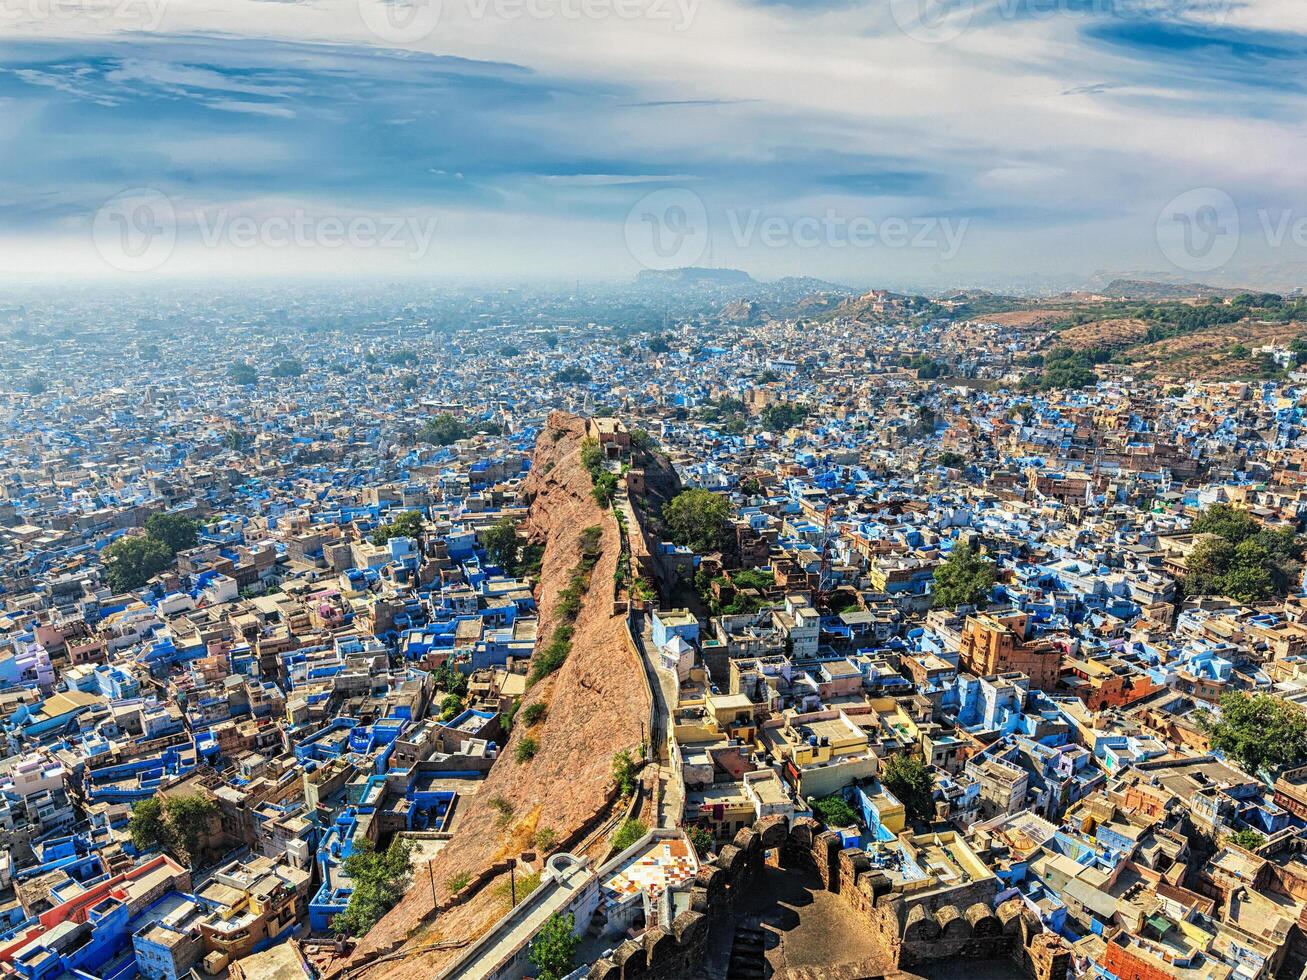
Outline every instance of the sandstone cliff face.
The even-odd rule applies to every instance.
[[[613,793],[612,754],[624,748],[637,755],[651,709],[642,666],[628,644],[623,616],[612,615],[612,590],[620,543],[615,520],[591,498],[591,479],[579,460],[585,422],[576,416],[554,412],[538,441],[526,490],[531,503],[526,531],[545,547],[538,601],[539,621],[537,652],[547,643],[558,621],[559,596],[581,556],[580,536],[585,527],[601,526],[600,555],[576,622],[570,653],[562,668],[530,689],[521,707],[543,700],[549,708],[545,720],[529,730],[520,720],[488,778],[458,805],[464,809],[454,837],[431,864],[440,906],[450,904],[448,881],[465,874],[475,882],[489,869],[532,848],[533,834],[547,827],[563,847],[586,831],[587,825],[606,810]],[[417,946],[439,939],[461,939],[487,928],[501,911],[495,903],[473,898],[458,909],[431,918],[432,900],[427,867],[419,867],[407,896],[358,944],[349,967],[361,966],[408,943]],[[514,749],[529,734],[540,746],[533,760],[517,763]],[[405,974],[407,965],[391,961],[368,971],[370,976]]]

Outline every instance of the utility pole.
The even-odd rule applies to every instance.
[[[437,901],[436,890],[434,882],[434,874],[432,868],[432,862],[428,860],[428,869],[433,905],[433,914],[437,907]]]

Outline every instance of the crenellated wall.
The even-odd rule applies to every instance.
[[[701,867],[691,888],[690,909],[677,917],[670,932],[656,927],[638,940],[628,940],[590,968],[590,980],[672,980],[692,973],[691,966],[702,962],[713,929],[732,929],[736,898],[760,884],[768,851],[778,851],[782,866],[815,872],[825,890],[836,894],[866,919],[868,927],[899,968],[908,969],[941,959],[989,959],[1008,956],[1035,980],[1067,980],[1070,952],[1058,936],[1045,932],[1037,916],[1016,898],[992,908],[997,886],[994,878],[908,896],[894,891],[889,878],[871,866],[865,853],[841,849],[838,837],[809,818],[798,818],[791,826],[784,817],[769,817],[738,833],[732,843],[722,848],[714,862]]]

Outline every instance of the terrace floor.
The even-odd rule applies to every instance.
[[[761,976],[789,980],[857,978],[892,973],[888,955],[858,916],[835,895],[821,890],[817,878],[799,871],[768,867],[752,899],[736,912],[734,934],[727,928],[714,929],[704,965],[703,976],[717,978],[751,974],[755,965],[762,968]]]

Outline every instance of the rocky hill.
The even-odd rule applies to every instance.
[[[613,615],[613,581],[620,549],[616,522],[592,498],[590,476],[579,461],[585,421],[575,416],[555,411],[538,440],[525,490],[530,501],[527,532],[546,547],[537,599],[540,614],[536,658],[560,623],[562,595],[582,557],[582,536],[587,528],[599,526],[598,557],[574,624],[570,653],[560,669],[531,687],[521,707],[542,701],[548,707],[544,720],[529,728],[519,721],[488,778],[460,801],[462,809],[452,840],[428,867],[415,868],[414,883],[402,901],[361,940],[348,962],[329,972],[378,978],[430,977],[458,951],[434,947],[468,940],[485,931],[507,908],[507,886],[497,880],[507,860],[533,850],[541,830],[548,830],[560,849],[582,850],[613,813],[612,755],[623,748],[638,755],[651,707],[642,665],[629,644],[624,615]],[[539,745],[533,758],[519,760],[518,748],[527,736]],[[450,882],[469,879],[457,898],[450,898]],[[434,880],[441,911],[433,917],[430,883]]]

